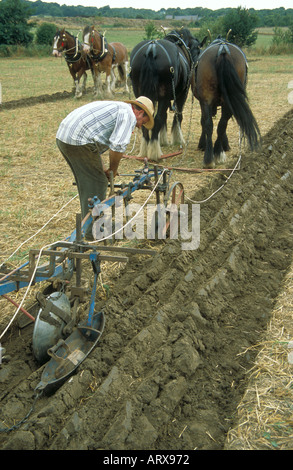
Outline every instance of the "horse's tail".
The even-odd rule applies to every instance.
[[[121,81],[125,81],[126,79],[125,69],[120,65],[118,65],[118,70],[119,76]]]
[[[260,131],[256,120],[250,108],[245,88],[240,79],[232,62],[227,55],[227,52],[222,52],[219,56],[217,60],[216,66],[219,89],[224,101],[230,110],[230,111],[235,118],[243,134],[245,135],[252,150],[257,148],[260,142]]]
[[[151,42],[148,46],[145,55],[145,59],[143,62],[140,72],[140,87],[141,95],[147,96],[154,103],[158,101],[159,77],[157,60],[156,59],[156,51],[157,47],[155,43]]]

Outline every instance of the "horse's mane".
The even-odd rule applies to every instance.
[[[90,32],[91,27],[88,25],[86,25],[83,30],[83,36],[88,33]]]
[[[165,36],[165,39],[169,40],[172,42],[178,42],[182,41],[187,44],[188,46],[191,41],[195,40],[190,31],[186,28],[182,28],[178,29],[175,29],[173,30]]]

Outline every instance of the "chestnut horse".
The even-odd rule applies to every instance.
[[[127,81],[128,57],[127,48],[122,43],[116,42],[108,43],[104,35],[95,30],[94,26],[90,27],[86,26],[83,31],[83,49],[90,57],[94,65],[95,96],[103,96],[100,73],[105,72],[106,74],[106,79],[107,95],[112,96],[115,90],[116,78],[114,71],[117,67],[121,81],[125,83],[125,91],[129,92]]]
[[[137,44],[131,52],[130,61],[130,76],[135,97],[144,95],[153,101],[156,111],[154,127],[151,132],[142,127],[143,135],[139,155],[157,161],[162,154],[161,145],[167,145],[167,114],[168,108],[175,110],[172,126],[172,144],[184,144],[184,139],[181,130],[183,108],[186,101],[194,68],[194,64],[206,39],[200,43],[190,32],[186,27],[179,30],[174,30],[167,34],[164,39],[152,40],[145,40]]]
[[[250,108],[246,92],[247,74],[247,62],[243,51],[237,46],[222,39],[218,38],[209,45],[200,55],[195,67],[195,72],[191,86],[194,96],[199,100],[201,108],[201,120],[202,132],[198,147],[205,152],[203,164],[204,168],[214,168],[215,162],[223,162],[226,158],[225,152],[230,149],[226,131],[229,119],[233,116],[239,126],[241,132],[247,139],[251,149],[256,149],[260,141],[260,134],[257,122]],[[221,116],[217,129],[217,138],[213,147],[212,141],[213,125],[213,118],[217,113],[217,107],[221,107]]]
[[[69,70],[74,82],[75,88],[75,98],[80,98],[85,90],[86,90],[87,70],[91,70],[93,75],[93,67],[90,59],[83,51],[82,46],[79,42],[77,38],[72,35],[63,29],[57,32],[54,38],[52,54],[57,57],[61,55],[61,52],[65,51],[65,59],[67,63]],[[81,78],[83,78],[83,82],[82,85],[80,84]]]

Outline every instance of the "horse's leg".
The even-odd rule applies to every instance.
[[[163,134],[166,126],[167,120],[167,111],[169,104],[169,99],[161,99],[158,103],[158,107],[154,122],[154,126],[151,132],[151,136],[150,141],[148,147],[147,157],[154,161],[158,161],[161,155],[162,155],[162,151],[160,145],[160,134],[163,129]]]
[[[86,88],[87,78],[87,74],[85,70],[82,77],[83,80],[82,85],[82,93],[86,93]]]
[[[117,66],[115,65],[114,64],[111,68],[111,81],[110,88],[112,93],[116,92],[115,91],[116,83],[116,76],[114,70]]]
[[[118,66],[118,70],[121,81],[122,82],[124,82],[125,90],[127,92],[129,92],[128,81],[127,83],[128,77],[128,61],[124,61],[126,62],[121,62]]]
[[[96,63],[94,63],[93,72],[94,90],[94,98],[101,98],[103,97],[102,90],[101,81],[100,72],[98,68],[98,64]]]
[[[112,97],[113,94],[111,88],[111,73],[107,74],[106,75],[106,94],[110,97]]]
[[[104,70],[106,74],[106,83],[105,81],[106,87],[106,94],[108,97],[112,97],[113,95],[111,87],[112,73],[112,64],[110,63],[111,64],[106,64],[106,69]]]
[[[228,151],[230,148],[226,131],[228,122],[232,115],[230,111],[223,104],[222,111],[220,120],[218,124],[217,131],[217,138],[214,147],[214,154],[216,162],[223,162],[226,160],[226,156],[225,151]]]
[[[160,144],[161,146],[165,146],[169,145],[167,130],[167,119],[166,121],[162,126],[161,130],[160,131]]]
[[[71,64],[67,63],[70,74],[72,78],[73,82],[72,92],[75,93],[76,89],[75,79],[76,77],[75,78],[75,73],[72,69]]]
[[[172,135],[172,143],[175,144],[185,145],[185,140],[183,136],[182,131],[181,125],[183,117],[183,108],[185,100],[185,93],[181,96],[177,96],[176,104],[176,108],[171,131]]]
[[[121,65],[123,72],[124,79],[125,83],[125,91],[128,92],[129,92],[128,81],[128,61],[125,61],[125,62],[121,64]]]
[[[213,127],[212,110],[211,106],[206,103],[201,103],[201,108],[202,114],[201,121],[203,130],[201,138],[202,138],[204,134],[205,142],[205,148],[204,159],[203,164],[204,168],[214,168],[214,160],[212,140]]]
[[[71,63],[69,69],[71,74],[74,81],[75,87],[75,98],[79,99],[82,95],[82,90],[80,84],[80,72],[76,73],[72,66],[72,64]]]
[[[142,126],[142,139],[141,139],[139,155],[141,157],[147,157],[148,151],[148,146],[150,139],[149,134],[150,130],[149,132],[145,127]]]
[[[161,128],[159,134],[159,141],[161,146],[165,146],[169,145],[169,142],[167,128],[167,110],[166,113],[166,119],[162,118],[162,113],[161,115],[162,121]]]
[[[81,68],[82,69],[79,69],[77,73],[76,84],[76,89],[75,98],[79,98],[82,97],[83,92],[85,89],[85,87],[87,76],[85,72],[85,69]],[[81,82],[81,78],[82,80],[82,85]]]
[[[199,140],[198,149],[204,151],[205,151],[206,147],[206,141],[205,122],[205,115],[202,103],[200,101],[201,111],[201,131],[202,129],[201,135]]]

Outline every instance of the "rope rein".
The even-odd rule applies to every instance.
[[[185,196],[189,201],[195,204],[202,204],[208,201],[209,200],[216,194],[221,190],[223,189],[230,179],[235,172],[235,171],[240,170],[240,163],[242,158],[241,151],[241,145],[243,136],[241,135],[241,131],[239,128],[239,156],[237,161],[229,176],[227,178],[225,182],[215,191],[208,197],[206,199],[199,201],[195,201],[191,199],[187,196]]]

